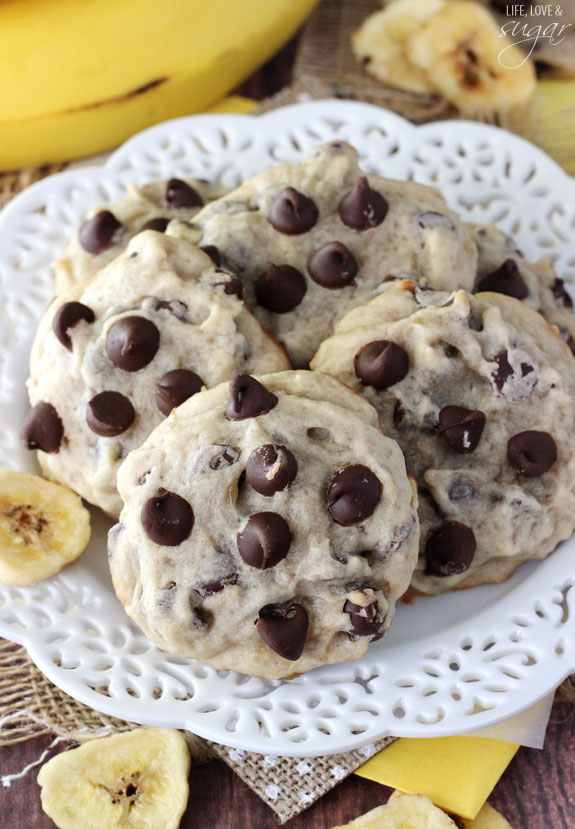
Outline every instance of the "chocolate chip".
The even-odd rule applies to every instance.
[[[284,446],[268,444],[259,447],[250,454],[246,466],[246,478],[249,485],[258,493],[265,496],[270,496],[289,487],[296,477],[298,468],[297,462],[293,454]]]
[[[491,273],[481,278],[478,282],[475,289],[476,292],[482,292],[487,291],[501,293],[521,300],[526,298],[529,293],[526,283],[521,275],[516,262],[512,259],[506,259],[500,267]]]
[[[427,563],[425,571],[427,575],[432,575],[445,577],[459,574],[465,572],[472,563],[476,548],[476,541],[473,531],[468,527],[458,522],[452,521],[446,521],[431,533],[427,541],[425,551]]]
[[[212,261],[218,268],[221,264],[221,257],[220,253],[218,249],[215,245],[208,245],[200,247],[200,248]]]
[[[508,378],[514,374],[513,369],[508,359],[508,352],[505,350],[494,356],[492,361],[497,363],[497,368],[491,376],[495,385],[500,392]],[[524,377],[535,369],[527,363],[520,363],[522,377]]]
[[[52,323],[52,328],[54,333],[57,338],[68,350],[72,351],[72,341],[68,331],[82,320],[90,323],[94,322],[95,316],[93,310],[84,304],[79,302],[72,301],[64,304],[60,307],[54,316]]]
[[[129,399],[117,391],[105,391],[96,395],[89,401],[86,411],[86,420],[89,427],[92,431],[101,436],[108,437],[116,436],[126,431],[131,425],[135,418],[135,411]]]
[[[556,460],[557,452],[555,441],[548,433],[539,431],[529,430],[514,435],[509,439],[507,447],[507,456],[509,464],[520,474],[526,477],[537,477],[549,470]]]
[[[571,297],[564,287],[564,280],[558,277],[556,277],[553,284],[552,289],[553,294],[556,300],[561,303],[564,307],[573,308],[573,301]]]
[[[214,446],[220,447],[220,451],[210,459],[209,465],[212,470],[220,470],[228,467],[236,463],[240,455],[240,450],[232,446],[223,444],[214,444]]]
[[[229,382],[230,398],[226,407],[226,417],[230,420],[240,420],[265,414],[277,405],[279,399],[254,378],[245,374],[240,374]]]
[[[142,316],[130,316],[122,318],[113,324],[108,331],[106,341],[106,351],[114,366],[128,372],[138,371],[147,365],[154,357],[159,347],[160,335],[158,329],[153,322]]]
[[[278,231],[287,235],[297,235],[307,232],[316,224],[319,215],[317,207],[313,200],[291,187],[287,187],[278,193],[271,205],[268,215],[268,221]]]
[[[236,295],[240,300],[243,296],[243,282],[239,277],[234,274],[221,271],[225,274],[225,278],[212,283],[214,287],[223,287],[225,295]]]
[[[457,358],[460,354],[459,350],[454,346],[446,342],[442,342],[441,344],[444,352],[447,357],[451,359]],[[445,307],[445,303],[444,305],[441,307]]]
[[[421,229],[426,229],[436,227],[442,227],[451,231],[455,231],[455,226],[449,217],[441,213],[433,211],[424,211],[416,215],[416,222]]]
[[[457,452],[464,454],[473,452],[478,445],[486,422],[485,414],[478,410],[474,411],[460,406],[446,406],[439,412],[439,430],[449,445]]]
[[[141,232],[148,230],[151,230],[159,233],[163,233],[165,232],[170,221],[170,219],[163,217],[156,217],[149,220],[141,226],[140,231]]]
[[[324,442],[332,438],[331,432],[329,430],[322,427],[309,427],[306,432],[309,439],[313,442]]]
[[[47,453],[55,453],[59,451],[64,433],[63,424],[56,410],[52,404],[45,402],[39,402],[27,414],[20,433],[20,439],[29,450],[38,449]]]
[[[406,352],[401,346],[386,340],[377,340],[369,343],[361,348],[354,357],[354,365],[356,376],[361,380],[363,385],[371,386],[379,390],[384,390],[399,382],[407,375],[409,368],[409,358]]]
[[[470,329],[479,332],[483,331],[483,323],[482,318],[478,315],[471,313],[468,318],[468,325]]]
[[[329,289],[340,289],[350,284],[358,272],[358,265],[353,255],[345,245],[339,242],[329,242],[316,250],[310,255],[307,267],[311,276],[317,284]]]
[[[192,623],[193,627],[199,630],[204,631],[208,630],[213,620],[213,614],[204,608],[198,607],[191,607],[192,617]]]
[[[171,178],[166,185],[164,195],[164,204],[168,207],[174,209],[179,209],[200,207],[204,204],[203,200],[197,191],[185,182],[176,178]]]
[[[456,478],[450,482],[448,490],[448,496],[450,500],[455,502],[468,499],[475,495],[475,490],[471,482],[464,478]]]
[[[199,585],[193,589],[203,598],[208,597],[223,590],[225,586],[237,584],[238,574],[233,573],[219,579]]]
[[[146,535],[156,544],[164,546],[176,546],[182,543],[191,533],[194,522],[194,515],[191,505],[181,496],[160,488],[157,493],[144,504],[141,511],[141,522]]]
[[[573,336],[566,329],[560,328],[559,330],[562,338],[565,342],[569,348],[571,352],[575,355],[575,340]]]
[[[363,176],[358,179],[352,190],[343,197],[339,205],[339,215],[344,224],[356,230],[361,231],[375,227],[382,223],[388,211],[388,204],[386,200],[381,194],[370,187],[367,177]]]
[[[351,633],[357,636],[370,636],[379,632],[382,620],[378,612],[378,604],[376,600],[365,606],[359,605],[354,603],[350,600],[346,600],[342,612],[350,614]]]
[[[393,418],[393,422],[396,428],[400,428],[405,419],[406,412],[400,400],[396,400],[394,407],[392,418]]]
[[[334,520],[339,524],[345,526],[361,522],[370,516],[374,511],[381,498],[382,488],[381,483],[371,470],[365,466],[357,464],[346,467],[335,475],[328,488],[327,499],[328,509]]]
[[[155,310],[160,310],[164,309],[167,310],[180,320],[185,320],[188,307],[186,303],[180,300],[173,300],[169,301],[163,300],[156,301]]]
[[[186,400],[201,390],[204,384],[202,380],[195,372],[184,369],[175,369],[164,374],[156,384],[155,391],[156,403],[159,410],[165,415],[169,415],[172,409],[180,405]]]
[[[257,631],[264,642],[275,652],[282,657],[291,661],[297,661],[303,652],[309,624],[308,613],[302,605],[293,602],[282,608],[272,605],[264,606],[259,613],[259,618],[256,622]]]
[[[292,540],[292,534],[286,521],[282,516],[274,512],[260,512],[252,515],[237,536],[238,551],[245,563],[252,567],[264,570],[275,566],[286,557]]]
[[[300,304],[307,290],[307,284],[305,278],[300,271],[289,265],[276,265],[268,261],[264,273],[259,276],[255,283],[255,292],[258,303],[263,307],[276,313],[285,313],[291,311]]]
[[[83,223],[78,232],[78,239],[81,246],[88,252],[94,255],[100,254],[117,242],[123,226],[116,218],[112,212],[107,210],[102,210]]]

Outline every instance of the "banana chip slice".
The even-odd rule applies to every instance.
[[[459,819],[464,829],[512,829],[511,825],[503,816],[486,802],[474,820],[464,819]]]
[[[37,476],[11,470],[0,470],[0,583],[10,586],[27,586],[54,575],[80,555],[88,544],[90,537],[90,515],[78,495],[62,485],[51,482]]]
[[[427,20],[442,9],[446,4],[446,0],[397,0],[383,10],[370,15],[352,36],[352,47],[357,60],[364,65],[365,69],[379,80],[397,88],[417,93],[429,93],[434,91],[426,78],[425,72],[408,61],[405,52],[406,42]]]
[[[60,829],[169,829],[177,829],[187,804],[190,758],[185,739],[178,730],[163,728],[139,728],[133,731],[93,740],[54,757],[42,767],[38,776],[43,809]]]
[[[395,790],[387,803],[374,809],[343,826],[333,827],[333,829],[460,829],[513,829],[507,820],[488,804],[486,803],[473,821],[457,817],[451,818],[431,802],[427,796],[420,794],[406,794]]]
[[[534,92],[536,79],[534,68],[521,50],[505,37],[488,11],[474,2],[454,0],[448,3],[406,39],[405,49],[408,59],[425,74],[431,86],[462,111],[474,115],[488,115],[509,110],[514,106],[524,103]],[[391,4],[386,14],[398,8],[398,4]]]
[[[449,817],[432,803],[425,795],[417,794],[405,794],[396,790],[385,805],[377,807],[343,826],[334,827],[334,829],[458,829],[457,824]]]

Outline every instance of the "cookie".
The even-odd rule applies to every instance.
[[[256,378],[244,374],[188,400],[127,458],[118,475],[118,487],[126,506],[109,537],[110,564],[115,590],[128,614],[158,646],[174,654],[191,657],[215,667],[270,678],[290,677],[321,665],[356,659],[389,628],[397,600],[407,587],[417,555],[418,529],[414,489],[406,474],[403,456],[395,443],[381,434],[373,407],[332,378],[304,371],[289,371]]]
[[[134,237],[124,252],[91,281],[77,286],[52,303],[42,320],[33,346],[28,387],[32,407],[21,430],[24,444],[39,451],[39,461],[46,476],[65,484],[114,517],[120,512],[121,502],[116,489],[116,473],[123,459],[178,405],[205,386],[211,387],[241,371],[272,371],[290,368],[284,349],[266,334],[241,299],[241,282],[233,274],[215,267],[208,255],[187,243],[149,230]]]
[[[573,312],[573,299],[566,290],[564,280],[557,276],[552,261],[543,257],[534,263],[529,262],[517,248],[513,240],[493,225],[484,226],[476,225],[467,225],[478,248],[478,272],[475,287],[476,291],[496,291],[522,300],[536,309],[551,323],[556,325],[572,352],[575,352],[575,316]]]
[[[200,245],[216,246],[224,264],[244,279],[246,299],[263,326],[285,346],[295,367],[306,367],[322,340],[331,333],[334,323],[354,307],[375,296],[386,282],[404,274],[436,289],[472,288],[476,267],[476,249],[468,233],[437,190],[412,182],[393,181],[363,172],[358,166],[356,150],[344,142],[334,142],[320,146],[312,156],[301,162],[280,165],[261,173],[225,196],[205,206],[194,219],[190,237]]]
[[[397,440],[405,455],[407,468],[418,482],[422,548],[411,585],[420,592],[431,593],[503,580],[527,559],[543,558],[575,528],[575,360],[555,329],[525,303],[499,293],[484,293],[473,296],[464,291],[448,293],[419,290],[415,284],[406,280],[347,316],[338,326],[333,337],[323,343],[311,364],[313,369],[333,375],[363,395],[377,410],[384,433]]]
[[[124,198],[118,203],[110,207],[101,207],[91,210],[76,234],[72,238],[63,256],[52,264],[54,274],[56,293],[60,294],[76,284],[93,276],[122,252],[132,237],[143,230],[148,229],[164,232],[171,219],[190,220],[204,204],[224,194],[223,188],[199,180],[174,178],[166,181],[157,181],[142,185],[129,184]]]

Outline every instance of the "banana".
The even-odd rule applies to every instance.
[[[30,0],[0,3],[0,76],[11,81],[0,85],[0,171],[32,163],[63,160],[108,149],[147,126],[169,118],[209,108],[279,48],[303,22],[318,0],[250,0],[249,4],[230,0],[183,2],[175,0],[88,0],[76,4],[57,0]],[[23,146],[13,145],[23,139]]]
[[[38,782],[42,789],[41,796],[42,808],[60,829],[172,829],[177,829],[187,804],[190,758],[185,739],[179,731],[166,728],[139,728],[133,731],[92,740],[78,747],[55,756],[42,767],[38,776]]]
[[[364,65],[366,71],[385,83],[401,89],[417,93],[431,93],[433,89],[422,70],[408,61],[405,52],[406,43],[409,37],[419,29],[421,25],[438,12],[446,5],[446,0],[396,0],[383,10],[370,15],[352,36],[352,47],[357,60]]]
[[[34,475],[8,470],[0,470],[0,583],[10,586],[27,586],[54,575],[83,552],[90,538],[90,515],[79,497],[67,488]]]
[[[343,826],[333,827],[333,829],[386,829],[438,829],[457,829],[456,823],[432,803],[425,795],[417,794],[405,794],[396,790],[385,805],[377,807]]]
[[[503,816],[486,802],[474,820],[463,818],[460,819],[464,829],[512,829],[511,825]]]
[[[0,169],[19,169],[27,165],[67,160],[99,153],[119,145],[129,137],[155,121],[162,121],[189,112],[181,106],[185,93],[174,83],[121,102],[113,101],[101,106],[51,115],[37,119],[0,123]],[[227,112],[246,114],[252,111],[255,105],[253,101],[239,96],[230,96],[210,107],[205,112]]]
[[[522,51],[503,36],[490,13],[475,2],[453,0],[431,18],[416,32],[409,37],[406,43],[406,53],[409,60],[425,74],[430,84],[461,111],[474,116],[486,116],[505,111],[525,102],[535,90],[535,70]],[[389,10],[396,8],[394,3]]]
[[[395,790],[385,805],[376,808],[343,826],[333,827],[335,829],[424,829],[456,829],[460,825],[468,829],[513,829],[504,817],[486,803],[474,820],[457,818],[457,823],[432,803],[424,794],[406,794]]]

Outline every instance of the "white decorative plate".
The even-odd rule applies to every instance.
[[[387,734],[414,737],[460,734],[494,724],[537,702],[575,668],[575,540],[562,544],[547,560],[522,566],[507,582],[434,598],[421,598],[412,606],[400,606],[389,637],[371,646],[364,660],[318,669],[290,682],[267,681],[213,669],[157,650],[128,619],[113,592],[107,568],[104,518],[95,514],[93,539],[85,554],[57,577],[27,589],[0,588],[0,634],[25,645],[36,664],[51,680],[75,698],[101,711],[139,723],[182,727],[220,743],[269,754],[316,755],[357,748]],[[89,207],[117,201],[127,182],[182,175],[204,177],[230,186],[279,161],[301,159],[323,140],[345,139],[358,148],[364,168],[392,177],[436,184],[463,218],[480,222],[494,221],[514,235],[527,257],[551,256],[563,278],[575,280],[575,182],[542,152],[513,134],[476,123],[443,122],[417,128],[380,108],[353,102],[327,101],[301,104],[258,117],[222,115],[193,116],[158,125],[131,139],[101,167],[78,168],[36,183],[13,201],[0,216],[0,466],[33,469],[32,457],[18,446],[18,430],[27,409],[25,386],[28,354],[38,320],[52,293],[49,263],[61,250]]]

